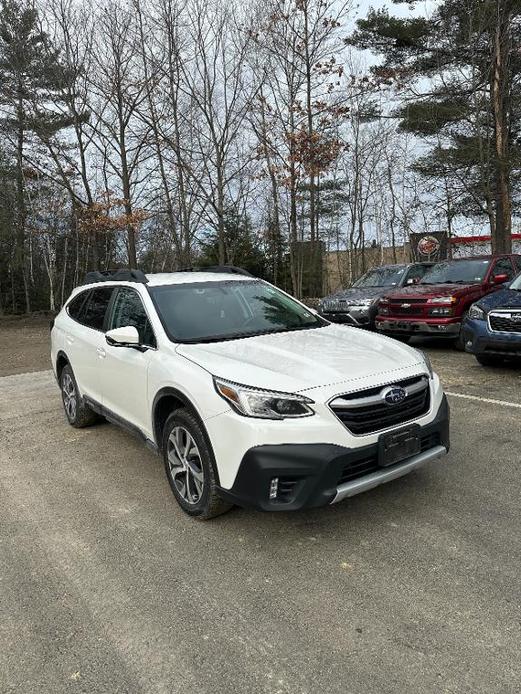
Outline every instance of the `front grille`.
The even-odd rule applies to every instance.
[[[391,304],[390,309],[391,314],[395,315],[412,316],[422,316],[424,312],[425,307],[425,303],[423,301],[419,302],[411,302],[407,301],[402,303]]]
[[[330,404],[331,409],[349,431],[356,435],[364,435],[406,423],[420,417],[428,412],[430,404],[430,395],[429,382],[427,376],[416,376],[416,377],[394,382],[394,383],[337,397]],[[389,386],[400,386],[408,391],[408,395],[403,402],[396,404],[388,404],[381,395],[383,390]]]
[[[363,459],[347,464],[343,470],[337,484],[340,485],[353,480],[375,472],[381,469],[378,464],[378,457],[376,453]],[[424,435],[421,439],[421,452],[424,452],[436,446],[440,445],[440,436],[439,431]],[[401,465],[405,461],[400,461],[394,465]],[[385,469],[389,469],[395,466],[389,466]]]
[[[395,304],[396,303],[404,303],[417,304],[421,304],[425,303],[426,300],[423,298],[407,298],[399,299],[391,298],[391,303]]]
[[[521,333],[521,312],[517,313],[505,314],[496,313],[496,314],[491,313],[489,317],[491,330],[495,331],[515,333]]]

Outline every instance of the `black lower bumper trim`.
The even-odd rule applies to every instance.
[[[349,448],[331,444],[291,444],[258,446],[247,451],[243,458],[233,486],[230,490],[220,489],[221,496],[240,506],[257,508],[267,511],[284,511],[323,506],[332,502],[336,496],[339,485],[347,479],[356,479],[373,473],[378,463],[378,443],[358,448]],[[449,407],[445,395],[436,416],[431,423],[420,428],[422,451],[441,445],[449,450],[450,443],[449,430]],[[278,493],[275,499],[269,499],[270,484],[275,477],[278,481]]]

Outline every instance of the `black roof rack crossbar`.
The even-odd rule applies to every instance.
[[[143,283],[148,283],[148,279],[145,274],[145,273],[140,270],[119,269],[117,270],[97,271],[87,272],[84,279],[83,285],[101,282],[116,281],[121,281]]]
[[[243,275],[252,277],[253,275],[248,271],[242,268],[236,266],[230,265],[215,265],[213,266],[200,266],[183,268],[177,271],[180,272],[208,272],[223,273]]]

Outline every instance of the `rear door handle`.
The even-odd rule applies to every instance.
[[[98,356],[101,358],[105,358],[106,354],[106,352],[103,348],[99,347],[96,349]]]

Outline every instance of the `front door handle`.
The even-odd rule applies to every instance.
[[[106,352],[103,348],[99,347],[96,349],[98,356],[101,358],[105,358],[106,354]]]
[[[66,336],[66,340],[69,345],[72,345],[74,341],[74,337],[72,335],[68,334]]]

